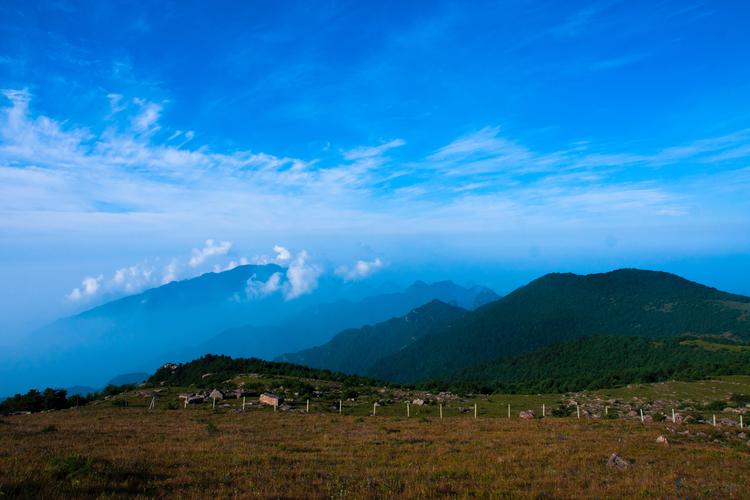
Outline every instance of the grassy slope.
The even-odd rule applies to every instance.
[[[750,466],[750,447],[731,443],[707,426],[682,426],[692,431],[690,437],[668,432],[665,424],[642,425],[631,421],[579,421],[571,418],[537,420],[452,418],[446,420],[342,417],[322,414],[311,415],[275,413],[270,410],[244,413],[129,409],[95,408],[0,419],[0,495],[61,498],[85,496],[162,496],[188,498],[244,496],[300,498],[338,497],[357,498],[460,496],[573,497],[702,497],[741,498],[745,495]],[[623,472],[606,466],[607,458],[615,451],[633,464]],[[659,434],[668,434],[670,446],[654,443]]]
[[[633,270],[621,270],[609,273],[581,276],[570,274],[551,274],[534,281],[499,300],[484,306],[469,314],[446,330],[423,337],[398,353],[378,360],[366,374],[378,378],[408,382],[441,377],[470,365],[523,354],[555,343],[592,335],[667,337],[687,334],[706,335],[730,335],[740,339],[750,339],[750,321],[747,308],[750,298],[730,294],[697,284],[667,273]]]

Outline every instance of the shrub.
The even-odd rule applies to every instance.
[[[571,415],[575,411],[575,407],[565,405],[561,403],[558,407],[553,409],[551,413],[553,417],[566,417]]]

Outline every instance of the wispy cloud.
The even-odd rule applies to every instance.
[[[346,281],[358,281],[368,277],[383,267],[383,262],[379,257],[369,261],[363,260],[358,260],[354,265],[350,266],[343,265],[338,267],[335,272],[339,276]]]
[[[193,132],[183,132],[160,124],[162,107],[150,108],[147,101],[109,95],[110,110],[118,113],[99,133],[77,124],[57,121],[33,110],[33,96],[27,90],[4,90],[0,120],[0,229],[21,233],[25,231],[72,231],[82,235],[116,233],[123,227],[137,227],[152,234],[181,234],[193,237],[214,232],[216,227],[256,234],[335,235],[454,233],[491,227],[498,232],[515,224],[543,234],[566,220],[585,220],[591,225],[610,226],[649,217],[668,220],[692,212],[710,192],[697,190],[685,165],[713,166],[718,172],[746,167],[742,161],[750,156],[750,131],[746,129],[651,150],[620,151],[583,140],[545,151],[532,147],[500,127],[490,126],[471,131],[427,152],[396,161],[389,154],[406,143],[403,139],[347,149],[338,156],[302,159],[242,149],[218,151],[198,143]],[[214,255],[227,255],[231,248],[216,240],[193,255],[196,266]],[[269,261],[289,263],[297,257],[279,247]],[[168,281],[178,275],[161,265],[155,282]],[[674,173],[666,184],[658,173],[667,167]],[[302,272],[297,290],[304,290],[304,281]]]
[[[204,247],[200,249],[193,249],[193,254],[189,262],[190,267],[197,267],[204,263],[207,259],[214,256],[225,255],[231,250],[232,243],[228,241],[223,241],[217,244],[212,239],[208,239],[205,243]]]

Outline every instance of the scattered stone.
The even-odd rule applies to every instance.
[[[661,435],[657,437],[656,442],[656,443],[661,444],[669,444],[668,440],[665,436]]]
[[[526,411],[522,411],[519,413],[519,417],[523,419],[534,419],[535,417],[535,413],[531,410],[524,410]]]
[[[426,403],[427,402],[423,399],[421,399],[417,398],[412,401],[412,405],[419,406],[425,405]]]
[[[614,467],[621,470],[626,468],[630,466],[629,462],[621,457],[617,453],[613,453],[610,457],[607,463],[607,467]]]

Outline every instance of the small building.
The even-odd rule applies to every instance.
[[[272,393],[266,392],[259,395],[259,400],[260,404],[278,407],[282,400],[278,395]]]

